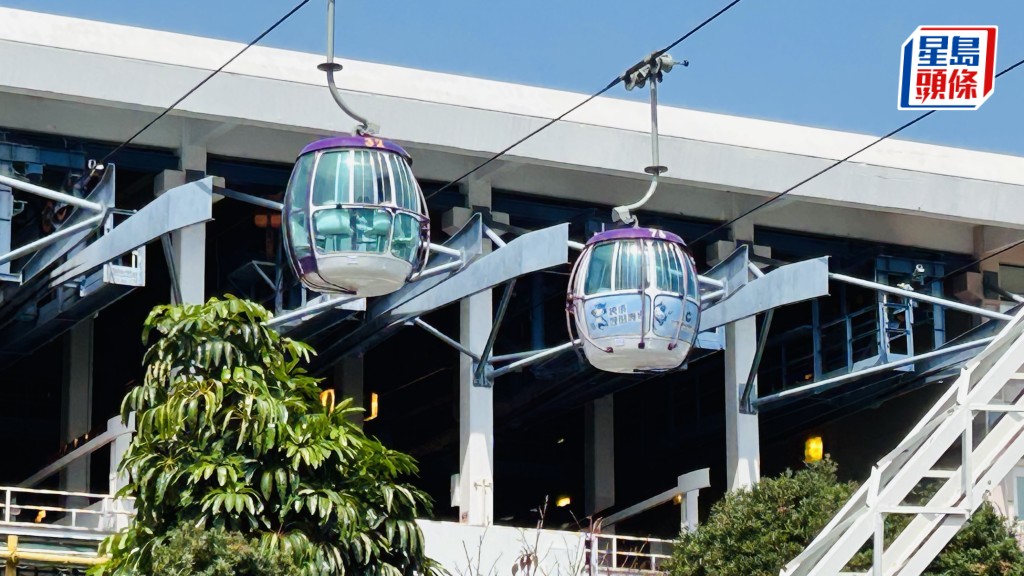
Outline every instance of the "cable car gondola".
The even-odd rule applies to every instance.
[[[401,288],[412,275],[423,268],[429,239],[429,222],[422,192],[411,170],[411,159],[407,152],[395,143],[380,138],[364,136],[345,136],[320,140],[305,147],[298,157],[286,192],[284,211],[285,244],[293,271],[307,288],[322,293],[340,293],[362,297],[381,296]]]
[[[699,282],[694,262],[681,238],[672,233],[654,229],[636,227],[599,232],[588,241],[576,262],[570,278],[568,297],[568,315],[572,317],[588,363],[601,370],[619,373],[652,372],[675,369],[683,365],[697,337],[700,314]]]

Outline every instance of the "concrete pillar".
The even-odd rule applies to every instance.
[[[727,489],[732,490],[752,487],[760,479],[759,432],[759,423],[757,414],[742,414],[740,410],[743,391],[752,366],[757,345],[756,318],[751,317],[726,325],[725,371],[725,397],[727,460]],[[733,241],[754,241],[753,222],[746,218],[733,225],[729,235]],[[754,383],[756,393],[757,379]]]
[[[173,264],[178,280],[178,285],[182,299],[181,303],[190,304],[201,304],[205,302],[205,269],[206,247],[206,227],[205,223],[191,225],[171,233],[172,253]]]
[[[173,263],[177,272],[182,303],[189,304],[201,304],[205,302],[206,224],[194,224],[171,233]],[[180,167],[185,182],[195,181],[205,176],[207,169],[207,151],[204,142],[205,133],[192,123],[187,121],[182,123],[181,144],[178,151]]]
[[[365,404],[364,391],[364,365],[363,358],[356,356],[347,356],[334,366],[334,386],[339,402],[344,398],[352,398],[354,407],[363,407],[368,411],[350,414],[350,418],[358,427],[362,428],[364,419],[369,416],[369,407]]]
[[[493,522],[494,487],[493,482],[493,451],[494,437],[492,388],[475,386],[474,372],[476,367],[472,359],[460,354],[459,361],[460,425],[460,468],[458,501],[460,522],[473,525],[486,526]],[[493,324],[492,292],[488,290],[464,299],[460,303],[460,343],[478,355],[482,353]],[[471,178],[463,187],[467,200],[467,206],[489,207],[491,203],[490,183]],[[484,239],[484,250],[489,251],[491,241]]]
[[[68,443],[87,434],[91,430],[93,385],[93,318],[81,322],[68,331],[64,337],[64,353],[61,407],[61,429],[60,438],[62,443]],[[86,456],[73,462],[60,473],[60,490],[74,492],[89,492],[90,476],[90,458]]]
[[[585,488],[584,513],[589,516],[600,512],[615,505],[614,396],[610,394],[586,404],[584,408],[585,434],[584,446],[585,450],[584,460],[585,466]]]
[[[744,387],[752,364],[757,344],[756,331],[756,319],[751,317],[733,323],[726,326],[725,372],[726,398],[727,486],[729,490],[749,488],[759,480],[759,440],[758,415],[740,413],[740,404]]]

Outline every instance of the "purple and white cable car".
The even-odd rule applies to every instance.
[[[654,229],[637,227],[612,230],[596,234],[586,244],[575,264],[569,282],[567,313],[573,320],[588,362],[600,370],[618,373],[654,372],[672,370],[683,365],[697,338],[701,306],[698,275],[693,260],[681,238],[672,233]]]
[[[429,239],[429,224],[425,199],[411,169],[411,158],[403,148],[387,140],[366,136],[344,136],[320,140],[305,147],[298,157],[288,185],[284,205],[285,244],[293,271],[307,288],[322,293],[339,293],[363,297],[381,296],[396,291],[424,266]]]

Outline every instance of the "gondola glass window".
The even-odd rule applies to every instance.
[[[428,224],[421,190],[412,174],[407,153],[395,144],[377,138],[345,137],[324,140],[308,146],[297,160],[287,194],[286,239],[293,267],[304,284],[311,289],[321,292],[336,292],[367,296],[377,296],[398,290],[423,264],[428,235]]]

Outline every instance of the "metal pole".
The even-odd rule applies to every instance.
[[[506,242],[501,239],[495,231],[490,228],[485,226],[484,229],[486,235],[490,238],[492,242],[500,248],[505,246]]]
[[[372,132],[368,120],[354,111],[344,102],[336,85],[334,73],[341,70],[341,65],[334,63],[334,39],[335,17],[335,0],[328,0],[327,15],[327,62],[317,67],[326,73],[330,92],[335,101],[344,112],[359,123],[358,129],[363,132]]]
[[[283,205],[282,203],[248,194],[225,188],[215,188],[213,193],[235,200],[243,202],[260,207],[276,211],[283,211]]]
[[[282,315],[273,317],[266,322],[267,326],[272,326],[286,322],[290,320],[329,309],[338,307],[345,304],[360,299],[358,298],[339,298],[325,301],[313,305],[298,309]]]
[[[482,383],[484,374],[488,363],[479,359],[485,360],[489,357],[492,350],[500,327],[516,284],[516,279],[514,278],[507,283],[491,330],[480,357],[477,361],[477,365],[475,373],[475,381]]]
[[[807,392],[817,393],[833,387],[843,382],[862,376],[886,371],[897,367],[915,363],[919,361],[948,353],[961,351],[986,345],[993,341],[996,337],[988,337],[939,349],[926,353],[884,364],[875,366],[858,371],[787,390],[772,395],[753,399],[752,404],[758,408],[789,397],[800,395]]]
[[[906,298],[925,302],[994,319],[1008,321],[1012,320],[1013,316],[941,298],[926,295],[886,285],[849,276],[829,272],[830,279],[901,296]]]
[[[68,227],[29,243],[0,256],[0,264],[10,262],[56,242],[62,239],[82,231],[99,226],[106,216],[102,213],[76,224]]]
[[[172,304],[179,305],[183,303],[180,285],[176,266],[174,260],[170,234],[163,234],[161,237],[161,243],[172,286],[172,294],[173,300]]]
[[[657,77],[650,78],[650,99],[651,133],[652,165],[656,170],[660,165],[659,140],[658,118],[657,111],[658,103],[657,88],[658,82]]]
[[[767,310],[763,319],[758,344],[748,377],[746,381],[740,404],[741,410],[745,413],[752,414],[755,412],[754,407],[751,402],[751,397],[760,362],[762,358],[764,349],[766,345],[767,337],[772,321],[774,313],[774,309]]]
[[[717,279],[701,275],[698,275],[699,284],[713,287],[719,289],[725,289],[725,283]]]
[[[105,209],[101,204],[67,194],[55,191],[6,176],[0,175],[0,183],[22,191],[56,201],[63,202],[70,205],[95,212],[101,212]]]
[[[580,344],[581,340],[574,341],[565,343],[561,345],[538,352],[528,357],[510,364],[501,368],[495,369],[491,374],[490,378],[493,380],[504,375],[518,370],[533,363],[557,354]]]
[[[467,355],[475,361],[479,362],[480,358],[470,350],[458,342],[449,337],[431,325],[417,317],[412,322],[426,331],[457,350],[461,353]]]

